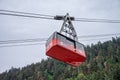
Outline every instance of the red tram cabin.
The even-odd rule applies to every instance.
[[[46,46],[46,55],[47,55],[51,57],[66,63],[71,65],[73,66],[77,66],[75,67],[79,66],[82,62],[85,62],[86,58],[85,52],[84,49],[84,45],[66,36],[58,32],[54,32],[49,38],[47,41]]]

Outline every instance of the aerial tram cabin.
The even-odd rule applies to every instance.
[[[69,17],[68,13],[65,17],[64,15],[64,18],[60,16],[57,16],[57,18],[59,21],[61,17],[62,18],[64,19],[64,22],[60,32],[54,32],[48,39],[46,43],[46,55],[50,56],[51,57],[66,63],[71,65],[74,66],[78,66],[82,63],[85,62],[86,58],[86,55],[84,49],[84,45],[78,42],[77,36],[73,26],[72,25],[71,21],[73,18],[74,17]]]

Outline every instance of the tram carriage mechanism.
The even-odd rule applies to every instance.
[[[84,45],[78,42],[78,40],[76,32],[73,26],[71,21],[74,20],[74,17],[70,17],[68,13],[64,16],[55,16],[54,19],[59,20],[64,20],[62,27],[60,31],[61,32],[54,32],[48,39],[46,43],[46,55],[50,56],[51,57],[66,63],[76,67],[80,65],[81,63],[85,62],[86,58],[86,55],[84,49]]]

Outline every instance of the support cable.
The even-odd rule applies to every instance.
[[[38,14],[34,13],[22,12],[17,11],[5,10],[0,10],[0,15],[5,15],[14,16],[23,17],[36,18],[45,19],[58,20],[63,20],[65,16],[58,16],[60,15],[54,16],[50,15]],[[99,19],[95,18],[97,19],[84,18],[80,18],[70,17],[70,20],[73,21],[87,22],[94,22],[98,23],[96,22],[103,23],[120,23],[120,20],[114,20],[110,19],[112,20],[108,19]]]

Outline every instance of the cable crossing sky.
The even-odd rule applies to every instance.
[[[57,15],[58,18],[59,17],[59,19],[54,17],[56,17],[56,16],[50,15],[38,14],[34,13],[22,12],[17,11],[5,10],[0,10],[0,15],[6,15],[13,16],[24,17],[35,18],[46,19],[57,20],[64,20],[61,18],[65,16],[61,16]],[[112,20],[108,19],[97,19],[83,18],[76,18],[72,17],[74,18],[73,21],[87,22],[94,22],[107,23],[120,23],[120,20],[114,20],[110,19]]]
[[[42,45],[46,43],[44,42],[48,39],[46,38],[36,38],[34,39],[27,39],[13,40],[8,40],[0,41],[0,48],[7,47],[21,46],[25,46],[36,45]],[[104,34],[94,35],[90,35],[78,36],[79,39],[81,39],[81,41],[85,41],[98,40],[109,39],[114,36],[116,37],[120,37],[120,33],[116,33],[114,34]]]

